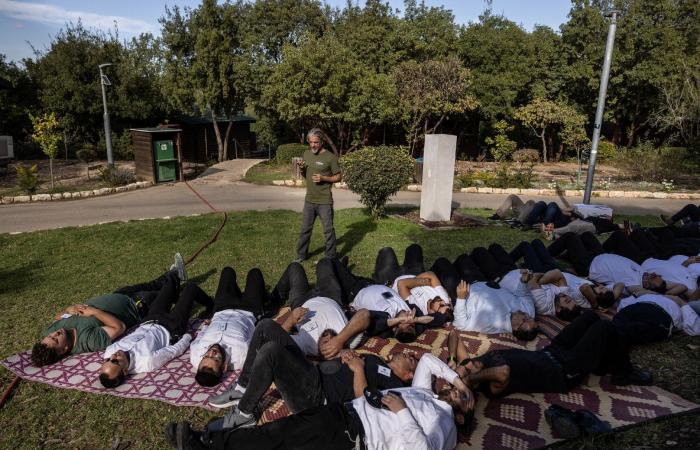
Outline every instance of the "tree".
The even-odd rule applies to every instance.
[[[660,130],[677,132],[684,144],[694,146],[700,145],[700,60],[696,64],[684,64],[682,75],[677,79],[670,79],[661,84],[661,100],[658,110],[654,113],[652,118],[655,125],[659,126]]]
[[[13,135],[15,140],[23,140],[29,136],[31,129],[31,121],[29,117],[29,112],[37,108],[36,87],[26,71],[13,62],[6,62],[4,55],[0,54],[0,78],[8,82],[10,86],[9,89],[0,89],[0,134],[6,134]]]
[[[393,72],[393,76],[399,101],[400,112],[406,133],[406,137],[413,155],[416,143],[421,136],[435,132],[449,115],[464,116],[469,111],[474,109],[478,105],[470,93],[471,80],[470,71],[462,66],[457,58],[450,58],[445,60],[431,60],[421,63],[414,61],[409,61],[399,64]]]
[[[547,162],[548,153],[547,139],[551,138],[550,133],[554,133],[558,129],[563,128],[564,130],[561,135],[562,142],[570,143],[579,142],[585,134],[583,127],[585,120],[585,116],[581,115],[571,106],[561,102],[556,102],[542,98],[536,98],[531,103],[516,110],[514,117],[530,128],[535,135],[541,139],[543,151],[543,162]],[[559,152],[555,157],[560,157],[563,150],[563,144]]]
[[[175,108],[192,113],[208,113],[211,118],[217,142],[219,162],[228,159],[228,146],[233,116],[243,109],[244,99],[239,93],[238,69],[245,70],[239,38],[239,28],[241,21],[241,5],[228,3],[218,6],[215,0],[204,0],[200,6],[193,10],[186,8],[182,13],[178,7],[166,8],[165,16],[161,18],[164,59],[163,90]],[[222,119],[229,122],[223,138],[218,122]]]
[[[58,143],[61,138],[59,121],[56,117],[55,113],[51,113],[36,117],[29,114],[34,128],[32,135],[33,140],[39,145],[42,150],[50,159],[50,166],[51,188],[53,191],[54,187],[53,162],[57,154],[58,148]]]
[[[485,143],[490,146],[491,153],[496,161],[499,162],[505,161],[510,158],[517,148],[517,143],[509,139],[507,133],[513,130],[513,127],[504,121],[498,121],[494,126],[496,133],[495,137],[488,137],[485,139]]]

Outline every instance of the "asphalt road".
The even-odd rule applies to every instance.
[[[0,233],[14,233],[74,226],[82,226],[114,221],[181,216],[205,213],[212,211],[183,183],[176,183],[99,197],[71,200],[4,205],[0,205]],[[219,183],[197,183],[192,186],[218,210],[229,211],[284,209],[301,211],[305,192],[304,188],[253,185],[241,182]],[[686,204],[688,200],[607,198],[596,201],[613,207],[616,213],[631,214],[644,214],[673,213]],[[507,195],[455,193],[453,197],[454,206],[465,207],[496,208]],[[360,207],[359,197],[348,190],[334,189],[335,209]],[[420,192],[402,191],[392,198],[391,205],[420,205]],[[571,203],[581,202],[581,198],[566,198]],[[544,197],[545,201],[558,200],[554,197]]]

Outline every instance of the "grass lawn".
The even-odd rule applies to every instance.
[[[287,165],[279,166],[271,164],[268,162],[263,162],[254,166],[250,169],[248,171],[243,179],[246,182],[256,184],[262,184],[269,185],[275,180],[287,180],[292,178],[291,173],[291,166]]]
[[[211,236],[220,223],[220,215],[211,214],[195,217],[141,221],[11,235],[0,235],[0,304],[4,336],[0,341],[1,359],[31,347],[44,327],[59,309],[125,285],[153,278],[169,267],[174,251],[189,255]],[[188,420],[201,426],[217,414],[197,408],[180,408],[153,401],[133,400],[52,388],[38,383],[21,382],[0,415],[0,448],[111,448],[117,440],[131,443],[130,449],[167,448],[163,435],[164,424],[174,420]],[[360,209],[337,211],[336,218],[339,254],[348,254],[354,271],[359,274],[370,275],[377,249],[391,244],[400,254],[409,243],[416,242],[423,245],[427,267],[437,257],[443,255],[452,258],[477,246],[497,242],[509,249],[522,240],[535,238],[538,234],[500,226],[448,231],[428,231],[404,220],[391,218],[374,223]],[[293,256],[301,215],[288,211],[232,213],[218,241],[200,255],[188,268],[189,274],[208,292],[213,294],[221,267],[232,265],[243,280],[248,269],[256,266],[262,269],[268,285],[274,284]],[[699,338],[676,337],[670,342],[639,348],[633,355],[636,362],[654,373],[658,385],[694,402],[700,402]],[[566,445],[572,448],[664,447],[667,441],[676,442],[679,449],[693,447],[700,420],[697,414],[644,425],[593,441],[584,439]],[[313,280],[313,263],[322,257],[323,235],[317,223],[311,246],[313,254],[305,266]],[[0,386],[8,386],[13,374],[0,368]],[[653,217],[632,217],[634,221],[650,224],[657,223]],[[483,217],[491,214],[486,210],[464,210]]]

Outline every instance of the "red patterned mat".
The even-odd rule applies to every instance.
[[[542,447],[558,440],[544,420],[543,412],[551,403],[574,409],[588,408],[616,428],[692,410],[700,407],[660,388],[631,386],[622,388],[611,385],[607,377],[590,376],[585,384],[565,395],[555,394],[513,395],[503,399],[491,400],[478,396],[474,430],[468,437],[461,440],[458,449],[530,449]],[[48,367],[38,368],[32,366],[29,359],[30,352],[24,352],[2,360],[0,364],[22,378],[47,384],[57,387],[130,398],[157,400],[180,406],[193,406],[208,408],[206,401],[209,396],[222,392],[236,380],[237,374],[230,374],[226,380],[216,388],[204,388],[194,383],[194,375],[187,352],[157,371],[127,378],[127,382],[118,388],[109,390],[102,388],[96,376],[101,360],[101,353],[74,355]],[[428,330],[413,344],[402,344],[394,340],[370,338],[358,350],[364,353],[373,353],[385,357],[390,354],[410,351],[420,354],[430,352],[443,359],[447,360],[447,341],[449,330]],[[462,339],[471,354],[480,355],[492,349],[517,348],[540,349],[549,344],[549,339],[542,335],[525,345],[509,334],[487,335],[462,331]],[[263,399],[261,421],[266,422],[288,415],[288,410],[276,390],[272,389]],[[554,336],[563,328],[564,323],[550,316],[537,319],[545,335]],[[286,312],[277,319],[283,321]]]

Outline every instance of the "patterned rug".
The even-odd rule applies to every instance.
[[[488,399],[478,396],[473,432],[460,440],[459,449],[515,449],[522,450],[539,448],[560,440],[552,431],[544,419],[543,412],[552,403],[572,409],[589,409],[616,428],[696,409],[700,407],[660,388],[631,386],[622,388],[612,385],[607,377],[590,376],[583,385],[567,394],[512,395],[504,399]],[[29,357],[31,352],[24,352],[0,361],[3,366],[22,378],[64,388],[128,398],[157,400],[180,406],[195,406],[210,409],[206,403],[207,397],[224,391],[237,378],[237,373],[231,373],[224,382],[215,388],[203,388],[195,383],[193,370],[189,363],[189,353],[184,354],[157,371],[126,378],[127,382],[116,389],[105,390],[97,379],[96,373],[101,363],[101,353],[75,355],[48,367],[38,368],[32,366]],[[443,359],[447,360],[447,338],[450,330],[430,330],[412,344],[402,344],[394,340],[370,338],[358,350],[362,353],[373,353],[385,357],[391,354],[409,351],[421,354],[430,352]],[[542,335],[527,344],[518,341],[510,334],[485,335],[477,333],[461,332],[462,339],[470,353],[479,355],[493,349],[517,348],[540,349],[548,345],[549,339]],[[261,402],[261,423],[286,416],[289,412],[274,387]],[[545,317],[538,320],[543,333],[550,337],[556,335],[564,324],[555,318]],[[284,314],[277,319],[284,320]]]

